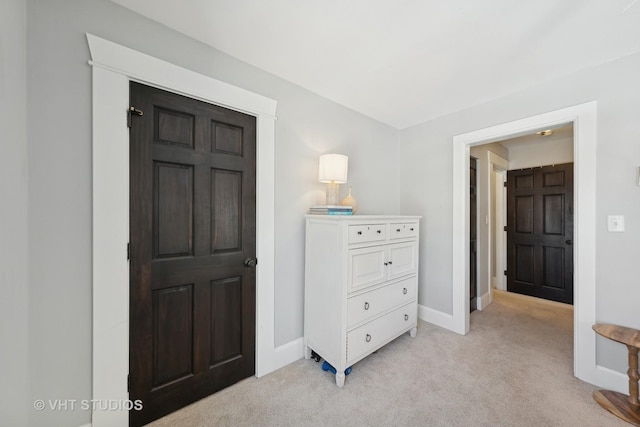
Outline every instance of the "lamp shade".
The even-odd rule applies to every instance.
[[[325,154],[320,156],[319,161],[319,181],[323,183],[330,183],[332,182],[342,184],[347,182],[348,166],[348,158],[346,155],[336,154]]]

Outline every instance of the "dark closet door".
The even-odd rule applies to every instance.
[[[256,124],[255,117],[132,82],[130,97],[132,106],[142,111],[143,115],[132,114],[130,138],[130,400],[142,399],[143,411],[130,410],[130,425],[144,424],[254,374],[255,359],[255,263],[244,261],[255,257],[256,183]]]
[[[508,253],[507,286],[509,291],[571,304],[573,301],[573,163],[527,169],[508,171],[507,185],[508,195],[507,249]]]
[[[474,311],[477,307],[477,159],[472,157],[470,159],[470,245],[470,264],[469,268],[470,306],[470,312]]]

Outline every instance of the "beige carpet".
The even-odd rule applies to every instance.
[[[424,322],[419,322],[417,338],[411,339],[407,333],[354,366],[343,389],[336,388],[333,375],[321,370],[321,363],[302,359],[260,379],[252,377],[155,422],[154,426],[473,426],[629,426],[600,407],[591,396],[596,388],[573,377],[573,307],[502,292],[494,292],[494,301],[487,309],[472,313],[470,334],[462,336]]]

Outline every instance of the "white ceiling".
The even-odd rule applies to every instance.
[[[541,82],[622,57],[640,51],[640,0],[292,0],[111,0],[244,61],[396,128],[401,129],[518,91]]]
[[[542,130],[552,130],[552,134],[545,136],[539,135],[535,132],[530,134],[499,141],[495,141],[499,143],[499,144],[508,149],[515,148],[520,148],[525,146],[529,146],[543,142],[547,143],[554,142],[563,142],[568,140],[573,141],[574,132],[573,123],[550,127],[546,127]]]

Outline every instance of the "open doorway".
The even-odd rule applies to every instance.
[[[453,254],[453,311],[450,325],[452,330],[465,335],[469,330],[469,299],[468,292],[469,262],[468,255],[469,211],[468,176],[470,148],[474,146],[526,135],[541,129],[571,123],[574,128],[575,200],[576,221],[575,225],[574,280],[575,285],[574,308],[574,375],[587,382],[596,383],[600,375],[597,369],[595,350],[595,337],[590,328],[595,321],[595,196],[596,181],[594,172],[596,164],[596,101],[533,116],[455,136],[453,140],[453,234],[452,238]]]
[[[569,197],[566,193],[569,183],[572,191],[573,177],[573,123],[547,128],[527,135],[500,141],[486,146],[489,151],[483,160],[488,164],[482,169],[486,174],[486,185],[479,187],[480,194],[487,200],[487,239],[480,244],[489,252],[483,259],[487,260],[490,276],[484,288],[490,293],[494,289],[511,291],[567,303],[573,303],[573,277],[572,236],[566,238],[565,234],[572,234],[573,216],[573,196]],[[516,270],[521,265],[527,267],[526,256],[528,247],[532,249],[538,267],[532,273],[532,282],[526,282]],[[519,190],[519,198],[505,191],[507,171],[510,177],[510,188],[515,189],[516,182],[536,184],[536,188]],[[527,246],[518,246],[521,250],[515,251],[515,238],[529,240],[535,243]],[[559,218],[558,230],[548,230],[552,222],[545,220],[546,216]],[[557,176],[564,177],[564,169],[571,166],[571,174],[557,183]],[[534,223],[522,225],[514,218],[518,215]],[[535,204],[536,210],[532,213],[523,207]],[[519,234],[519,228],[531,224],[530,228]],[[509,221],[505,216],[508,210],[505,205],[510,206]],[[481,149],[484,145],[471,148],[471,152]],[[507,162],[498,154],[506,154]],[[541,244],[550,239],[552,244]],[[536,215],[541,217],[539,221],[535,221]]]

